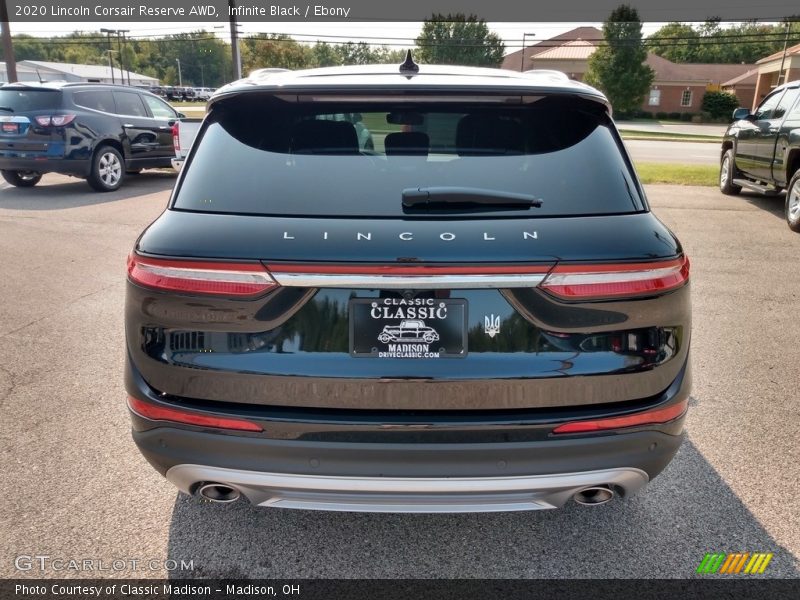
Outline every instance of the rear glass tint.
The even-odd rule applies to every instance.
[[[60,91],[50,90],[37,90],[13,88],[0,89],[0,107],[11,110],[16,113],[20,113],[30,111],[49,110],[61,108],[61,100],[62,96]],[[9,113],[9,110],[0,110],[0,115]]]
[[[541,208],[502,210],[483,206],[478,212],[485,215],[529,216],[628,213],[642,210],[642,202],[603,108],[593,102],[570,98],[546,97],[527,105],[508,106],[497,103],[376,103],[286,102],[273,97],[253,94],[224,102],[213,109],[206,122],[176,196],[174,208],[210,212],[290,216],[409,217],[402,204],[403,191],[410,188],[457,187],[491,192],[532,195],[541,200]]]

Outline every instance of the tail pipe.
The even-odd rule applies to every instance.
[[[614,498],[615,493],[612,487],[604,485],[585,488],[575,494],[574,499],[577,503],[586,506],[596,506],[610,502]]]
[[[206,500],[219,503],[229,503],[237,501],[240,497],[240,492],[236,489],[225,484],[213,482],[205,482],[198,485],[196,494]]]

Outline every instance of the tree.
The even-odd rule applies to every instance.
[[[642,38],[642,27],[637,10],[627,5],[621,5],[612,12],[603,27],[604,43],[590,56],[586,82],[598,87],[605,93],[615,110],[623,112],[628,112],[638,108],[642,103],[655,76],[652,70],[645,62],[647,55]]]
[[[721,91],[709,91],[704,94],[701,110],[709,113],[712,118],[717,119],[730,119],[732,113],[739,105],[738,98],[733,94]]]
[[[800,21],[790,17],[788,29],[785,22],[778,24],[761,24],[752,20],[722,28],[719,19],[710,19],[703,23],[694,27],[680,23],[669,23],[650,36],[647,40],[648,49],[653,53],[675,62],[694,63],[708,63],[753,64],[758,60],[781,50],[788,34],[788,46],[794,45],[800,41]]]
[[[467,16],[461,14],[449,15],[434,14],[431,18],[425,21],[420,35],[416,39],[417,47],[416,58],[419,62],[431,64],[452,64],[493,67],[499,66],[503,58],[505,47],[500,37],[489,30],[485,21],[473,15]]]

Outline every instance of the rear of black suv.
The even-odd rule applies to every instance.
[[[674,235],[652,215],[602,96],[592,88],[547,74],[425,67],[415,74],[382,67],[272,74],[218,91],[166,210],[141,236],[129,259],[126,322],[128,360],[126,378],[135,441],[149,462],[183,491],[221,502],[244,496],[258,505],[310,509],[432,512],[517,510],[559,507],[571,497],[587,505],[634,493],[660,472],[678,450],[689,391],[689,263]],[[372,151],[359,144],[357,124],[371,132]]]

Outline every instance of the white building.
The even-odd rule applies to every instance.
[[[59,81],[127,84],[129,79],[131,85],[158,85],[158,79],[153,77],[122,70],[116,65],[113,70],[107,65],[93,65],[51,62],[45,61],[22,60],[17,62],[17,73],[19,81]],[[8,80],[4,62],[0,64],[2,68],[0,72],[0,81],[4,82]]]

